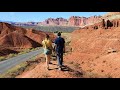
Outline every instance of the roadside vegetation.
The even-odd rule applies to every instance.
[[[6,60],[6,58],[4,56],[0,56],[0,61]]]
[[[25,67],[26,69],[27,63],[25,62],[23,63],[22,63],[10,69],[6,72],[2,74],[0,74],[0,78],[15,78],[15,76],[19,75],[20,72],[24,71]]]
[[[21,63],[10,69],[4,73],[2,74],[0,74],[0,78],[14,78],[19,75],[23,72],[24,72],[24,71],[28,66],[29,68],[29,62],[28,64],[26,60],[25,62]],[[29,61],[34,62],[35,62],[35,61],[37,57],[38,56],[35,56],[31,58],[30,57]]]
[[[34,51],[40,49],[40,47],[36,47],[38,48],[33,48],[25,49],[19,53],[18,54],[14,53],[12,53],[6,56],[0,56],[0,61],[3,61],[16,56],[28,53],[32,51]]]
[[[60,31],[58,32],[70,33],[79,28],[80,27],[75,27],[61,26],[22,26],[20,27],[27,28],[32,28],[36,30],[39,30],[47,32],[55,32]]]

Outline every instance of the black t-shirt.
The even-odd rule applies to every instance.
[[[60,37],[59,37],[55,39],[55,43],[57,47],[56,46],[56,51],[59,52],[63,52],[64,45],[65,41],[64,38]]]

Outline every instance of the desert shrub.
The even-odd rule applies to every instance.
[[[6,57],[9,58],[11,58],[17,55],[18,54],[10,54]]]
[[[0,61],[2,61],[6,59],[5,57],[1,56],[0,57]]]

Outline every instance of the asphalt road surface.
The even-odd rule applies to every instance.
[[[4,61],[1,61],[0,64],[0,74],[4,73],[5,72],[11,68],[25,61],[27,61],[31,58],[37,55],[42,53],[43,51],[42,47],[41,49],[34,51],[21,55],[19,55],[17,56]]]

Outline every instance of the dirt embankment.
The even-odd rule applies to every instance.
[[[120,77],[120,70],[119,72],[120,64],[120,59],[119,61],[120,55],[120,35],[119,37],[120,31],[120,27],[116,27],[118,28],[106,29],[90,30],[91,29],[85,30],[78,30],[74,31],[71,35],[72,39],[71,41],[72,51],[73,49],[72,53],[66,56],[65,59],[66,60],[70,62],[75,62],[79,63],[83,70],[84,71],[88,73],[93,76],[100,75],[100,77],[111,77],[116,78]]]
[[[66,35],[68,39],[66,40],[68,45],[67,48],[68,52],[64,54],[64,63],[66,66],[67,70],[63,71],[59,71],[57,70],[56,61],[51,61],[54,63],[50,65],[50,66],[52,70],[48,71],[46,70],[45,61],[41,63],[40,63],[33,69],[23,73],[23,74],[17,77],[22,78],[27,78],[25,77],[34,78],[43,78],[47,77],[56,78],[94,78],[119,78],[120,76],[120,70],[119,72],[120,64],[120,59],[119,61],[120,55],[120,33],[120,27],[116,27],[118,28],[108,29],[106,29],[90,30],[89,29],[85,30],[77,30],[72,33],[73,34],[67,35]],[[40,57],[43,58],[44,58],[44,56]],[[64,38],[66,38],[65,36]],[[72,46],[72,50],[71,48]]]

